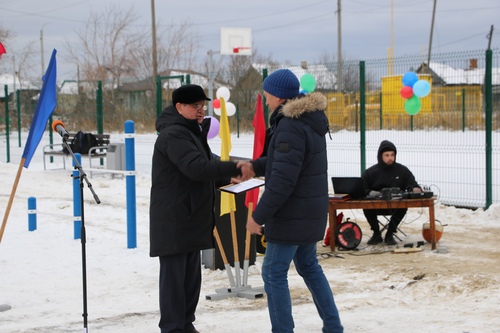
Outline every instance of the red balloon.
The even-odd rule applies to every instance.
[[[220,108],[220,100],[218,99],[214,99],[212,102],[213,107],[216,108]]]
[[[411,98],[413,95],[413,91],[412,87],[406,86],[404,86],[400,91],[401,96],[406,99]]]

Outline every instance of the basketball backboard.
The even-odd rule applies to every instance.
[[[252,29],[248,28],[220,27],[220,55],[252,55],[252,48],[251,30]]]

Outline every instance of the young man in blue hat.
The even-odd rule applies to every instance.
[[[323,333],[343,333],[343,328],[330,286],[317,259],[317,242],[323,239],[326,227],[328,208],[328,186],[326,141],[325,136],[328,131],[328,121],[324,111],[327,106],[326,96],[317,92],[306,95],[299,94],[300,83],[296,76],[288,69],[281,69],[274,72],[265,79],[263,86],[266,103],[273,111],[266,140],[268,144],[265,157],[252,161],[253,170],[257,176],[265,175],[266,185],[265,190],[252,216],[247,223],[247,228],[251,233],[261,235],[264,224],[267,244],[262,273],[268,300],[268,306],[273,333],[292,333],[294,328],[291,300],[287,277],[290,264],[293,260],[297,273],[303,278],[312,295],[319,314],[323,322]]]

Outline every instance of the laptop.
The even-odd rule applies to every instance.
[[[362,199],[366,197],[364,186],[361,177],[331,177],[333,188],[335,194],[347,194],[353,199]]]

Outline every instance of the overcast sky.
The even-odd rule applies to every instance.
[[[156,18],[159,24],[165,25],[190,19],[201,38],[201,57],[209,50],[219,51],[220,27],[238,27],[251,28],[253,43],[261,55],[271,55],[277,61],[290,61],[297,65],[303,60],[313,63],[325,51],[336,56],[338,45],[338,0],[310,0],[306,1],[286,0],[190,0],[175,1],[156,0]],[[394,36],[394,56],[420,54],[427,56],[429,44],[434,0],[391,0],[376,0],[344,0],[341,4],[342,53],[344,58],[355,59],[386,58],[391,44],[391,30]],[[63,40],[75,38],[75,32],[84,26],[92,10],[97,11],[109,6],[120,6],[124,11],[132,7],[141,18],[137,21],[137,28],[151,26],[151,0],[0,0],[0,26],[14,32],[17,37],[13,48],[20,49],[31,40],[40,45],[40,30],[43,29],[44,41],[44,56],[46,64],[54,47],[58,50],[59,80],[76,78],[76,70],[64,65],[61,55],[65,52]],[[492,25],[498,30],[493,32],[492,48],[500,48],[500,0],[437,0],[432,49],[432,53],[487,49],[488,41],[487,36]],[[7,54],[0,61],[8,61]]]

